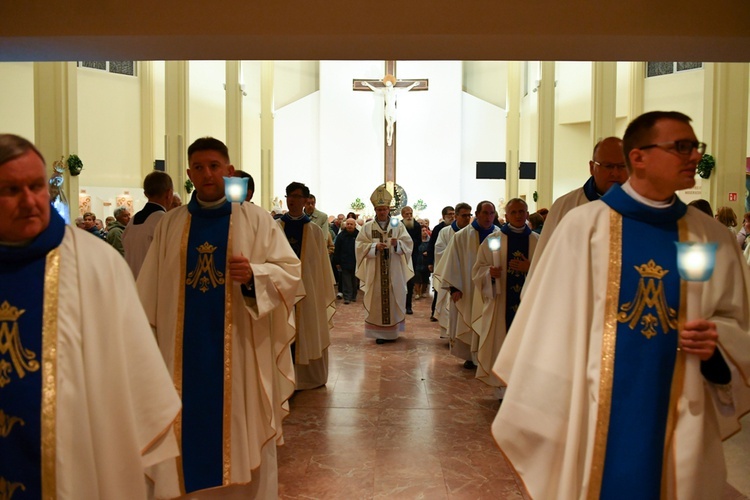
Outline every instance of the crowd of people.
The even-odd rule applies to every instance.
[[[678,112],[649,112],[633,120],[622,137],[603,138],[594,147],[585,184],[531,215],[525,199],[513,198],[499,208],[489,199],[445,205],[434,228],[407,206],[394,208],[392,194],[381,184],[370,197],[375,217],[365,221],[355,213],[328,217],[304,182],[286,186],[286,210],[272,214],[253,203],[254,180],[232,166],[226,145],[211,137],[198,139],[187,149],[188,175],[196,190],[183,207],[166,172],[152,172],[142,181],[147,203],[137,214],[118,206],[106,227],[89,211],[72,228],[50,207],[44,158],[32,143],[15,135],[0,135],[0,421],[0,481],[35,497],[128,498],[277,497],[276,447],[284,441],[283,424],[293,392],[325,386],[336,305],[364,307],[363,335],[381,345],[409,334],[409,321],[428,321],[456,359],[456,370],[472,370],[478,382],[492,386],[501,405],[490,431],[532,498],[626,497],[630,498],[719,497],[726,482],[721,440],[737,430],[739,417],[750,410],[750,272],[747,265],[750,212],[740,227],[732,208],[709,209],[685,205],[674,193],[692,187],[697,163],[707,146],[697,141],[688,117]],[[675,242],[716,242],[714,274],[702,282],[682,280]],[[223,177],[248,177],[248,195],[242,203],[226,200]],[[118,283],[118,306],[103,318],[86,311],[103,305],[111,282]],[[413,301],[433,296],[429,317],[413,318]]]

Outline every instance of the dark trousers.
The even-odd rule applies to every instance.
[[[349,271],[341,269],[340,284],[342,288],[342,292],[345,300],[350,301],[355,301],[359,290],[360,280],[355,275],[355,271]]]
[[[406,309],[408,310],[412,309],[412,302],[414,286],[416,280],[414,276],[411,279],[407,281]]]

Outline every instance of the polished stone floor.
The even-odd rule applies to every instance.
[[[291,402],[291,414],[284,422],[285,446],[279,448],[279,494],[282,499],[516,499],[527,498],[517,478],[494,443],[490,433],[490,424],[499,407],[491,388],[473,378],[473,371],[462,368],[462,361],[449,355],[446,340],[439,339],[437,323],[429,322],[431,297],[414,301],[414,315],[407,317],[406,330],[397,342],[379,345],[363,336],[364,310],[360,301],[347,305],[339,300],[329,352],[329,383],[323,388],[296,393]],[[739,457],[740,475],[747,476],[749,460],[747,454]],[[747,498],[728,484],[724,499]]]

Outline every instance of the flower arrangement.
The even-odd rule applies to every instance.
[[[701,178],[708,179],[710,176],[712,171],[715,167],[715,160],[713,156],[707,153],[702,156],[701,160],[697,163],[697,171]]]
[[[364,202],[359,198],[356,198],[350,205],[353,211],[357,212],[363,210],[366,206]]]
[[[413,207],[414,210],[419,211],[425,210],[427,208],[427,204],[421,199],[418,199],[415,203]]]
[[[76,176],[80,174],[83,168],[83,164],[81,159],[75,154],[72,154],[67,157],[66,164],[71,176]]]

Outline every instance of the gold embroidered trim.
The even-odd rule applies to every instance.
[[[671,491],[676,492],[676,485],[674,481],[676,477],[675,464],[668,461],[671,449],[674,445],[674,432],[677,418],[678,404],[684,388],[686,354],[679,350],[679,333],[685,326],[687,307],[687,287],[688,283],[680,278],[680,302],[677,321],[676,349],[678,349],[676,356],[670,392],[670,398],[664,444],[662,471],[661,496],[665,499],[668,489],[667,481],[671,477],[673,482],[671,486]],[[688,232],[687,223],[684,217],[678,220],[678,237],[680,242],[688,241]]]
[[[622,260],[622,217],[615,210],[610,210],[610,228],[608,282],[606,296],[602,341],[598,408],[589,487],[587,497],[592,500],[599,498],[602,484],[611,408],[612,387],[614,371],[618,307]]]
[[[180,245],[180,268],[178,292],[178,306],[175,336],[174,359],[174,373],[173,375],[175,388],[182,401],[183,365],[183,347],[184,325],[185,301],[186,276],[185,278],[187,260],[187,248],[192,216],[188,214]],[[186,495],[185,487],[182,454],[182,409],[175,421],[174,429],[180,451],[180,455],[177,457],[176,461],[179,485],[181,494]]]
[[[57,395],[56,391],[57,379],[58,311],[59,287],[59,271],[60,263],[59,248],[56,248],[47,254],[45,269],[42,337],[42,400],[41,425],[42,499],[55,499],[57,490],[56,481],[56,437]]]
[[[225,285],[225,299],[224,344],[224,378],[223,383],[223,432],[222,475],[223,485],[231,484],[231,426],[232,404],[232,342],[233,320],[232,312],[235,283],[230,279]],[[224,275],[229,276],[229,260],[232,254],[234,235],[233,229],[234,216],[230,216],[230,221],[227,242],[227,248]]]

